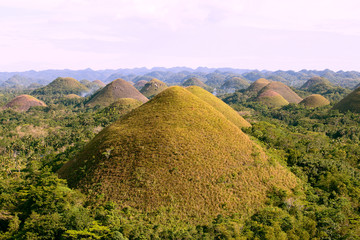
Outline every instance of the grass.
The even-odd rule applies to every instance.
[[[204,83],[199,79],[195,77],[191,77],[193,78],[190,78],[186,80],[182,83],[182,86],[188,87],[189,86],[197,86],[202,88],[210,92],[214,91],[213,90],[213,88]]]
[[[9,108],[13,109],[17,111],[27,111],[30,107],[39,106],[47,106],[43,101],[39,100],[32,96],[28,95],[21,95],[19,96],[18,96],[5,105],[5,108]]]
[[[75,94],[70,94],[63,96],[68,99],[76,99],[81,98],[81,97]]]
[[[113,103],[109,106],[101,110],[101,113],[108,114],[113,114],[116,112],[117,114],[124,115],[131,111],[132,110],[142,105],[143,103],[140,101],[136,99],[130,98],[121,98]]]
[[[359,87],[356,89],[348,95],[335,105],[334,105],[333,109],[337,109],[341,112],[345,112],[349,111],[351,112],[360,113],[360,87]]]
[[[251,127],[251,124],[245,120],[241,115],[232,108],[221,100],[212,94],[200,87],[195,86],[191,86],[186,88],[189,91],[213,107],[221,113],[230,121],[234,124],[241,129],[243,127]]]
[[[268,90],[271,90],[278,93],[290,103],[299,103],[303,99],[299,96],[286,85],[280,82],[271,82],[263,88],[260,92],[260,94]]]
[[[184,88],[178,87],[170,87],[156,96],[150,101],[135,109],[99,133],[93,140],[89,142],[76,158],[65,164],[58,172],[61,177],[67,179],[70,186],[79,188],[90,195],[104,194],[104,200],[116,201],[122,207],[131,207],[149,214],[166,209],[167,219],[175,216],[184,221],[195,223],[206,223],[219,214],[230,215],[234,213],[249,214],[265,205],[267,192],[275,186],[288,191],[297,185],[297,180],[289,171],[278,164],[270,164],[262,149],[251,141],[248,136],[213,107]]]
[[[307,107],[313,108],[327,105],[331,104],[329,103],[331,102],[324,97],[318,94],[313,94],[309,96],[302,100],[299,104],[301,104]]]
[[[89,89],[78,81],[76,79],[68,77],[59,77],[47,85],[41,88],[37,89],[32,92],[33,95],[44,95],[63,94],[78,94],[89,91]]]
[[[252,92],[256,92],[257,93],[267,85],[271,82],[270,81],[264,78],[261,78],[257,80],[251,84],[247,90],[248,91]]]
[[[151,98],[152,98],[156,95],[164,90],[169,87],[165,83],[155,78],[153,78],[143,86],[143,87],[140,91],[143,95],[150,99]]]
[[[128,82],[122,79],[117,79],[107,85],[102,89],[93,95],[86,104],[86,106],[91,107],[93,107],[97,105],[104,107],[108,106],[119,99],[124,98],[131,98],[136,99],[142,102],[145,102],[149,100],[143,95],[134,87]]]
[[[258,97],[257,96],[256,101],[260,102],[270,107],[280,107],[289,104],[289,102],[278,93],[272,90],[267,90],[265,91],[260,93]]]

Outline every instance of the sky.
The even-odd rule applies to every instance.
[[[195,68],[200,66],[205,67],[228,67],[244,69],[274,70],[329,69],[336,71],[341,70],[353,70],[360,71],[360,1],[354,0],[30,0],[0,0],[0,72],[9,71],[41,70],[50,69],[80,69],[91,68],[95,70],[142,67],[168,67],[183,66]]]

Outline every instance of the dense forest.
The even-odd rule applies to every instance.
[[[71,98],[53,91],[37,95],[47,106],[36,106],[22,112],[9,108],[0,111],[0,239],[186,239],[360,239],[360,120],[359,113],[334,109],[334,105],[350,93],[352,88],[360,82],[360,73],[352,72],[312,71],[288,72],[283,71],[273,72],[247,71],[235,73],[201,72],[181,73],[182,69],[175,73],[158,73],[152,72],[139,76],[122,75],[126,80],[136,82],[147,76],[155,77],[171,85],[178,84],[194,76],[219,92],[217,96],[237,111],[250,123],[252,127],[243,127],[242,131],[254,142],[263,149],[273,165],[279,164],[295,176],[298,182],[296,187],[289,192],[275,186],[267,192],[265,205],[253,211],[217,215],[212,220],[205,223],[194,223],[177,217],[169,218],[167,213],[160,211],[151,214],[135,208],[125,207],[101,194],[90,197],[88,193],[70,187],[65,179],[59,178],[58,171],[67,162],[73,159],[101,130],[120,119],[126,119],[127,113],[142,103],[120,110],[117,104],[105,107],[97,106],[88,107],[87,103],[93,97]],[[298,87],[290,89],[302,98],[319,93],[328,99],[330,104],[314,107],[288,102],[275,107],[258,100],[259,96],[248,90],[248,86],[260,77]],[[40,93],[31,87],[9,87],[5,86],[0,92],[0,106],[4,106],[15,97],[22,94]],[[303,84],[313,76],[321,76],[331,82],[311,88]],[[231,78],[231,91],[221,91],[221,86]],[[233,83],[240,84],[234,77],[245,79],[248,83],[235,89]],[[115,72],[108,72],[108,79],[100,79],[110,83],[110,76]],[[101,153],[107,158],[110,151]],[[226,183],[228,179],[220,179],[221,183]]]

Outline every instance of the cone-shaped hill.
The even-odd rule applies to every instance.
[[[318,94],[313,94],[303,99],[299,104],[301,104],[307,107],[313,108],[322,106],[329,105],[330,104],[329,100],[328,100],[324,97]]]
[[[194,77],[192,77],[186,80],[182,83],[182,86],[188,87],[189,86],[198,86],[208,91],[212,92],[213,90],[214,89],[203,82],[198,78]]]
[[[145,102],[149,100],[143,95],[134,87],[128,82],[122,79],[117,79],[107,85],[102,89],[93,95],[90,99],[86,104],[86,106],[91,107],[93,107],[97,105],[104,106],[102,107],[108,106],[119,99],[124,98],[131,98],[136,99],[142,102]]]
[[[250,92],[254,92],[257,93],[263,88],[270,83],[270,81],[264,78],[261,78],[257,80],[250,85],[246,91]]]
[[[144,80],[141,80],[137,82],[133,85],[136,89],[141,90],[145,85],[148,81]]]
[[[116,101],[109,106],[103,109],[102,112],[107,114],[111,114],[116,112],[117,114],[124,115],[131,111],[132,110],[142,105],[144,103],[136,99],[130,98],[121,98]]]
[[[13,109],[17,111],[27,111],[30,107],[39,106],[47,106],[43,101],[39,100],[32,96],[28,95],[21,95],[16,97],[4,106],[6,107],[4,108],[9,108]]]
[[[230,121],[240,128],[245,127],[251,127],[251,124],[245,120],[241,115],[232,108],[220,99],[215,96],[209,92],[202,88],[197,86],[192,86],[185,88],[189,91],[204,101],[209,104],[221,113]]]
[[[340,112],[344,112],[348,111],[358,113],[360,113],[360,87],[359,87],[349,94],[339,102],[335,105],[334,105],[333,109],[338,109]]]
[[[152,98],[153,97],[167,88],[169,87],[163,82],[155,78],[152,79],[144,85],[144,86],[140,91],[142,94],[148,98]]]
[[[91,82],[95,84],[100,88],[102,88],[106,86],[106,84],[100,80],[95,80]]]
[[[43,95],[62,94],[78,94],[86,92],[90,91],[89,90],[88,88],[75,79],[70,77],[59,77],[47,85],[41,88],[37,89],[32,92],[33,95]]]
[[[233,77],[233,78],[226,80],[222,86],[221,85],[221,89],[243,89],[248,88],[250,84],[246,80],[239,77]]]
[[[320,93],[334,88],[330,82],[329,83],[328,79],[321,77],[312,77],[300,88],[303,90],[305,90],[314,93]]]
[[[290,103],[298,103],[303,99],[298,95],[286,85],[280,82],[271,82],[263,88],[259,93],[260,94],[268,90],[271,90],[278,93]]]
[[[266,200],[267,191],[274,186],[287,190],[296,186],[296,177],[277,163],[270,164],[261,148],[253,143],[244,133],[217,110],[182,87],[170,87],[159,94],[147,103],[135,109],[104,129],[86,145],[76,158],[66,163],[58,172],[61,177],[66,179],[71,187],[76,187],[89,194],[103,194],[105,199],[117,202],[120,207],[132,207],[148,213],[158,211],[171,218],[178,217],[183,220],[200,223],[207,222],[219,214],[229,215],[235,212],[250,213],[263,206]]]
[[[255,100],[264,104],[268,106],[269,107],[279,107],[290,104],[289,103],[289,102],[278,93],[272,90],[268,90],[261,92],[256,98]]]

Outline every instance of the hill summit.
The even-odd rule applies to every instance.
[[[236,89],[234,90],[240,89],[244,89],[248,87],[249,87],[250,84],[246,80],[239,77],[232,77],[224,82],[224,83],[221,87],[221,89]]]
[[[90,99],[86,104],[86,106],[91,107],[98,105],[103,106],[103,107],[108,106],[117,100],[123,98],[131,98],[136,99],[144,103],[145,102],[149,100],[143,95],[134,87],[128,82],[122,79],[117,79],[107,85],[102,89],[93,95]]]
[[[268,89],[269,90],[263,91],[256,97],[256,101],[260,102],[268,106],[269,107],[280,107],[289,104],[289,102],[283,97],[278,93],[272,90]]]
[[[84,93],[89,91],[89,89],[85,86],[75,79],[70,77],[59,77],[57,78],[47,85],[41,88],[37,89],[32,92],[33,95],[44,95],[61,94],[65,94],[63,95],[70,94],[79,94]]]
[[[142,94],[148,98],[152,98],[153,97],[159,93],[164,90],[168,87],[165,83],[155,78],[153,78],[143,86],[143,87],[140,91]]]
[[[341,112],[345,112],[348,111],[358,113],[360,113],[360,87],[359,87],[349,94],[339,102],[335,105],[334,105],[333,109],[337,109]]]
[[[43,101],[39,100],[32,96],[28,95],[21,95],[16,97],[4,106],[6,107],[4,108],[9,108],[13,109],[17,111],[27,111],[30,107],[39,106],[47,106]]]
[[[303,85],[301,87],[302,90],[306,90],[313,93],[319,93],[324,92],[328,90],[333,88],[333,87],[329,80],[325,78],[317,76],[318,77],[313,77],[311,78]]]
[[[270,83],[270,81],[264,78],[261,78],[259,79],[254,82],[248,87],[246,91],[250,92],[254,92],[257,93],[263,88]]]
[[[117,202],[120,207],[132,207],[148,213],[161,211],[166,217],[177,217],[183,220],[199,223],[207,222],[219,214],[229,215],[238,212],[247,214],[265,205],[267,192],[275,186],[284,190],[288,190],[296,186],[296,178],[288,171],[276,163],[269,163],[263,150],[251,141],[248,136],[213,107],[184,88],[171,86],[146,103],[132,111],[101,131],[95,138],[88,143],[75,159],[68,162],[58,171],[59,176],[66,179],[71,187],[76,187],[89,194],[103,194],[105,199]]]
[[[186,80],[182,83],[182,86],[186,87],[191,86],[197,86],[202,88],[210,92],[212,92],[213,88],[209,86],[200,80],[200,79],[196,77],[192,77]]]
[[[292,90],[286,85],[280,82],[277,82],[273,81],[268,84],[263,88],[261,89],[260,94],[268,90],[271,90],[278,93],[279,94],[290,103],[298,103],[303,99],[299,96]]]

